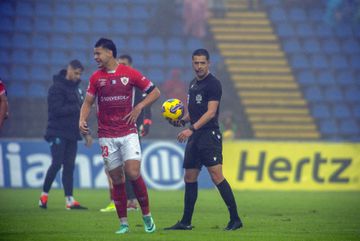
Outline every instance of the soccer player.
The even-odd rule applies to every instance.
[[[81,138],[80,132],[78,126],[81,105],[84,98],[82,92],[79,88],[80,80],[81,75],[84,69],[79,60],[72,60],[68,65],[66,70],[62,70],[53,77],[54,84],[49,88],[48,97],[48,120],[45,138],[50,146],[52,158],[52,163],[47,171],[43,186],[43,190],[40,197],[39,204],[39,208],[47,209],[48,194],[52,184],[59,170],[63,165],[62,179],[65,195],[66,209],[70,210],[77,209],[87,209],[74,199],[73,194],[73,175],[77,150],[77,143]],[[91,136],[88,132],[85,136],[86,146],[91,146],[92,142]]]
[[[151,115],[151,110],[150,106],[146,106],[143,110],[139,116],[136,123],[139,135],[139,137],[145,137],[149,132],[150,125],[152,124]],[[127,177],[125,183],[126,189],[127,199],[127,210],[130,211],[134,210],[138,210],[138,207],[135,194],[130,181]],[[106,173],[109,187],[110,199],[111,201],[108,206],[99,210],[102,212],[110,212],[116,210],[114,202],[112,196],[112,190],[113,188],[110,176],[107,171]],[[132,67],[132,56],[125,54],[119,57],[117,61],[121,64]],[[142,92],[137,87],[135,90],[135,105],[137,104],[146,97],[146,93]]]
[[[6,118],[8,118],[8,102],[6,93],[6,89],[0,77],[0,129],[1,129]]]
[[[188,95],[188,113],[179,121],[168,121],[173,125],[179,127],[184,126],[187,121],[191,123],[190,127],[183,130],[178,134],[177,139],[180,143],[187,141],[183,166],[185,169],[185,192],[183,216],[181,220],[174,225],[164,230],[191,230],[193,227],[191,223],[194,208],[198,193],[198,186],[197,179],[202,166],[204,165],[207,169],[213,182],[218,189],[228,209],[230,216],[230,220],[224,230],[235,230],[241,228],[243,225],[238,215],[236,202],[231,187],[223,175],[222,168],[222,137],[219,128],[218,118],[219,114],[219,106],[222,93],[222,89],[220,81],[209,72],[210,58],[208,51],[205,49],[196,49],[192,55],[192,64],[196,77],[190,84]]]
[[[98,112],[98,135],[104,161],[105,167],[109,173],[113,184],[113,191],[112,196],[120,222],[119,230],[115,232],[121,234],[129,232],[129,227],[127,217],[127,199],[125,185],[125,173],[130,180],[133,186],[135,194],[140,205],[143,216],[145,231],[151,233],[155,231],[155,224],[151,215],[149,205],[149,200],[146,186],[140,172],[141,149],[135,123],[143,108],[150,105],[159,98],[160,92],[158,88],[138,71],[127,66],[117,63],[116,58],[117,52],[115,44],[109,39],[101,38],[96,42],[94,50],[94,58],[98,65],[99,70],[95,71],[90,78],[89,84],[86,97],[81,109],[79,125],[80,130],[84,133],[88,132],[87,120],[90,113],[90,109],[97,96]],[[148,94],[140,103],[133,107],[134,91],[135,86]]]

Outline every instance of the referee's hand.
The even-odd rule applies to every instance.
[[[168,122],[175,127],[184,127],[186,123],[185,122],[184,120],[173,120],[169,118],[167,118]]]

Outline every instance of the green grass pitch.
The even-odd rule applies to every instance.
[[[193,218],[193,224],[196,228],[191,231],[163,231],[164,227],[171,225],[181,218],[183,203],[183,191],[149,191],[151,206],[151,210],[157,226],[157,233],[149,234],[144,232],[140,211],[136,212],[129,212],[130,233],[123,235],[114,234],[118,227],[118,220],[115,213],[102,213],[98,210],[108,204],[108,190],[75,190],[75,197],[84,205],[89,207],[88,211],[76,210],[67,211],[64,207],[63,191],[58,189],[50,192],[47,211],[37,207],[40,190],[32,189],[0,189],[0,240],[17,240],[52,241],[62,240],[67,241],[91,241],[132,240],[161,241],[184,240],[193,241],[232,240],[297,241],[311,240],[318,241],[344,240],[342,241],[360,240],[360,192],[291,192],[269,191],[251,191],[235,192],[240,214],[246,227],[240,230],[231,232],[222,231],[228,220],[228,214],[225,206],[216,190],[200,190]]]

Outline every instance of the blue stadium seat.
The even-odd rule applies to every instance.
[[[324,10],[319,8],[313,8],[309,10],[308,15],[308,19],[314,22],[321,22],[323,19],[324,14]]]
[[[22,84],[29,80],[29,72],[27,67],[23,65],[19,64],[15,67],[11,68],[11,75],[10,77],[12,82],[20,83]]]
[[[36,64],[45,65],[49,64],[50,58],[50,56],[49,51],[43,50],[39,50],[37,51],[33,51],[32,55],[31,56],[31,63]],[[44,68],[44,66],[41,67]]]
[[[61,34],[53,34],[50,40],[50,47],[53,49],[59,49],[64,50],[69,49],[69,40],[65,35]]]
[[[120,34],[125,35],[126,33],[126,35],[131,31],[129,25],[130,24],[123,23],[121,24],[117,24],[115,28],[114,28],[111,30],[115,33],[113,34]]]
[[[72,32],[82,34],[87,34],[91,33],[90,26],[90,24],[88,20],[84,19],[77,18],[77,20],[73,22],[71,30]]]
[[[343,55],[333,55],[330,60],[330,67],[336,70],[345,69],[347,69],[349,65],[346,59]]]
[[[298,39],[293,39],[294,38],[290,39],[285,39],[283,42],[283,48],[285,52],[290,53],[298,53],[302,52],[302,47],[301,47]]]
[[[360,104],[360,88],[359,86],[354,88],[355,87],[350,86],[346,89],[345,90],[345,97],[346,101],[356,104]]]
[[[3,65],[0,65],[0,72],[2,81],[6,83],[5,81],[10,80],[10,74],[11,76],[10,70],[7,66]],[[1,60],[0,62],[1,64]]]
[[[301,54],[297,54],[296,56],[295,54],[291,60],[291,63],[292,67],[298,69],[302,69],[309,68],[309,62],[306,56],[307,55]]]
[[[329,26],[326,24],[319,24],[315,25],[315,32],[318,37],[325,38],[333,37],[333,31],[330,26]]]
[[[35,1],[35,16],[44,16],[51,17],[55,14],[54,13],[52,5],[52,2],[50,1]]]
[[[97,18],[111,18],[110,14],[109,16],[110,9],[107,4],[98,4],[93,8],[92,15],[93,16],[97,16]]]
[[[28,50],[25,50],[15,49],[12,53],[10,58],[12,63],[16,65],[17,64],[29,64],[30,55]]]
[[[328,105],[324,104],[314,104],[311,108],[311,112],[313,117],[317,119],[325,119],[330,117],[331,116],[330,111]]]
[[[338,88],[334,87],[330,87],[325,90],[324,95],[325,100],[332,103],[342,102],[344,98],[343,95],[342,91]]]
[[[87,50],[93,47],[93,43],[90,43],[86,37],[87,36],[81,35],[71,35],[70,44],[71,47],[76,49],[83,50]]]
[[[145,35],[147,32],[147,23],[143,21],[135,20],[134,20],[129,23],[129,32],[130,34],[139,35]]]
[[[294,29],[292,25],[287,23],[282,23],[277,25],[277,34],[281,37],[293,37],[295,34]]]
[[[341,85],[342,86],[347,86],[355,84],[355,78],[353,74],[347,70],[343,70],[345,71],[338,71],[336,75],[336,80],[337,84]]]
[[[304,94],[304,95],[308,101],[313,102],[317,102],[324,101],[323,93],[322,92],[320,88],[313,86],[305,89]]]
[[[301,37],[311,37],[315,35],[314,30],[313,31],[312,26],[307,23],[300,23],[302,24],[298,24],[296,28],[296,34]]]
[[[166,49],[171,52],[174,51],[186,51],[185,47],[184,49],[185,44],[182,38],[174,37],[172,37],[168,39],[166,43]]]
[[[44,66],[40,65],[33,65],[30,69],[30,76],[29,76],[32,83],[37,83],[35,82],[42,83],[46,83],[48,82],[49,84],[52,83],[52,75],[55,73],[50,73],[48,68],[44,68]]]
[[[353,39],[347,39],[343,41],[341,45],[342,47],[342,51],[347,54],[359,54],[360,52],[360,46],[359,42]]]
[[[30,84],[28,90],[28,95],[29,97],[40,98],[45,98],[47,96],[47,92],[44,86],[45,85],[39,84]]]
[[[59,17],[61,18],[55,18],[53,24],[53,32],[56,33],[64,33],[66,34],[73,33],[72,30],[72,24],[70,20],[70,19],[63,18]]]
[[[70,17],[70,19],[73,15],[72,8],[70,4],[69,3],[61,2],[55,2],[54,9],[54,17],[55,15],[56,19],[61,18],[66,18]],[[77,14],[76,12],[74,16],[77,16]],[[83,5],[81,4],[74,4],[77,5]]]
[[[107,33],[111,32],[111,26],[109,25],[110,21],[109,22],[104,20],[102,21],[97,21],[97,20],[92,22],[92,26],[91,30],[93,33],[100,34],[109,34]]]
[[[135,68],[136,68],[142,71],[143,70],[145,66],[147,66],[146,60],[143,53],[139,53],[132,56],[133,60]]]
[[[355,55],[357,54],[353,55],[350,57],[350,61],[351,65],[350,66],[355,69],[360,70],[360,55]]]
[[[30,41],[31,42],[31,46],[36,49],[41,49],[41,50],[45,49],[49,49],[50,45],[49,44],[50,41],[46,34],[37,34],[33,35]]]
[[[128,9],[126,5],[117,4],[117,5],[110,8],[110,13],[112,18],[116,20],[117,19],[121,20],[119,21],[124,21],[130,18],[130,14]],[[120,23],[119,25],[121,25]]]
[[[303,22],[305,21],[307,17],[305,11],[303,9],[297,8],[294,8],[290,9],[288,16],[289,20],[291,20],[293,22]]]
[[[330,54],[339,53],[341,52],[340,47],[338,43],[335,39],[324,39],[323,43],[322,44],[322,48],[325,54]]]
[[[315,76],[313,72],[309,70],[303,70],[305,71],[300,71],[297,78],[299,83],[304,86],[310,86],[316,84],[316,81]]]
[[[278,0],[266,0],[268,1],[264,1],[263,4],[266,6],[272,6],[272,7],[280,5],[280,1]]]
[[[158,67],[163,67],[165,64],[165,59],[163,55],[161,54],[156,53],[149,55],[147,59],[147,63],[149,66]]]
[[[354,105],[352,108],[352,110],[353,116],[357,118],[358,119],[360,119],[360,105]]]
[[[357,125],[356,121],[352,119],[347,119],[349,120],[341,120],[339,126],[339,130],[340,134],[349,135],[358,135],[360,132],[359,126]]]
[[[21,49],[30,49],[31,47],[31,42],[30,35],[28,34],[18,33],[14,33],[12,40],[13,47],[15,47]]]
[[[91,18],[91,15],[92,9],[89,2],[84,2],[80,4],[74,4],[73,8],[72,9],[72,13],[77,17],[75,22],[74,20],[74,23],[76,23],[79,19],[80,21],[79,17],[82,18]]]
[[[165,80],[165,75],[163,71],[159,68],[153,68],[149,70],[147,75],[150,80],[154,82],[154,83],[158,85],[159,84],[163,83]]]
[[[277,23],[282,22],[286,22],[287,20],[286,16],[286,12],[283,9],[279,8],[273,8],[270,12],[270,18],[272,21]]]
[[[32,4],[32,2],[23,1],[20,1],[16,2],[16,15],[19,16],[33,16],[34,12],[34,8]]]
[[[15,27],[15,25],[13,19],[14,18],[9,17],[5,17],[1,16],[0,33],[5,32],[10,32],[14,31]]]
[[[343,119],[351,117],[351,114],[350,109],[347,105],[343,104],[335,104],[332,109],[333,116],[338,119]]]
[[[327,59],[324,55],[317,54],[313,54],[310,59],[311,67],[315,69],[325,69],[329,67]]]
[[[335,79],[334,74],[328,71],[329,70],[325,70],[320,72],[319,72],[318,76],[317,81],[318,84],[325,87],[328,86],[336,86],[336,82]]]
[[[93,55],[92,48],[88,48],[83,50],[77,49],[70,52],[68,61],[72,60],[73,59],[78,59],[82,64],[86,66],[87,65],[91,62],[94,62],[93,57]]]
[[[130,51],[130,53],[134,51],[142,51],[146,50],[145,42],[143,38],[141,37],[130,37],[128,41],[128,45],[127,45]]]
[[[10,53],[11,52],[7,50],[4,50],[0,51],[0,64],[10,64],[11,62]]]
[[[337,124],[335,120],[329,120],[325,119],[321,121],[320,121],[319,125],[321,133],[327,135],[331,135],[338,134],[338,128]]]
[[[62,50],[53,50],[50,55],[50,64],[59,65],[65,66],[69,61],[70,59],[68,55]]]
[[[184,58],[182,54],[170,52],[166,58],[165,61],[166,66],[172,68],[182,68],[186,66],[186,63]]]
[[[12,42],[11,35],[9,34],[0,34],[0,48],[3,50],[7,49],[12,47]]]
[[[339,26],[336,26],[335,31],[335,35],[338,37],[343,38],[347,38],[352,36],[353,34],[351,26],[347,24],[343,24]]]
[[[30,17],[16,17],[15,22],[15,31],[18,32],[18,31],[23,32],[29,33],[33,31],[34,28],[32,18]]]
[[[11,17],[15,15],[15,8],[14,3],[16,2],[5,1],[1,1],[0,4],[0,16],[11,16]]]
[[[149,50],[161,51],[164,50],[165,43],[163,39],[159,37],[155,36],[151,36],[151,37],[147,39],[146,48]]]
[[[187,51],[191,51],[191,52],[195,50],[196,49],[205,47],[204,46],[204,45],[200,39],[194,38],[190,38],[186,41],[186,45]]]
[[[130,15],[133,19],[144,20],[148,19],[150,15],[149,14],[149,13],[144,6],[138,5],[135,6],[130,8]]]
[[[49,33],[53,31],[52,22],[53,21],[49,18],[45,17],[36,17],[34,21],[34,29],[36,32],[40,32],[40,33],[44,32],[45,33]]]
[[[313,53],[318,53],[322,50],[321,49],[319,42],[314,38],[309,38],[304,41],[303,48],[306,51],[304,52],[309,54]]]
[[[10,98],[17,97],[28,97],[26,92],[26,88],[25,88],[24,84],[20,83],[16,83],[12,82],[9,86],[7,86],[8,97]]]

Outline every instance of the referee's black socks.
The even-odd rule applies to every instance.
[[[229,211],[231,220],[240,220],[240,219],[237,212],[237,207],[233,193],[231,188],[229,184],[225,178],[222,182],[217,185],[217,187]]]
[[[181,220],[181,223],[185,225],[191,225],[191,222],[195,204],[197,199],[198,191],[198,182],[193,182],[195,183],[185,183],[185,187],[184,204],[184,211],[183,216]]]

